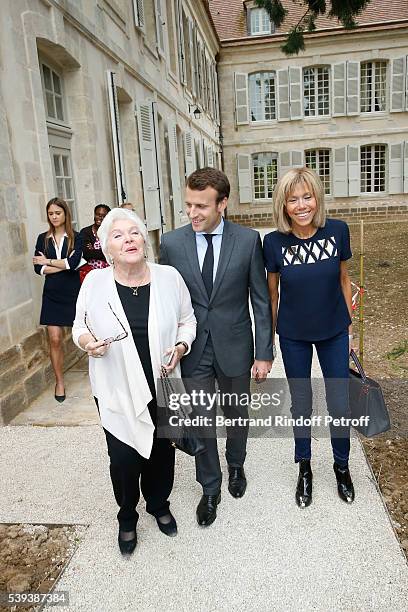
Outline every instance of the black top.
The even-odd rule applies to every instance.
[[[138,295],[133,295],[133,291],[130,287],[122,285],[116,282],[117,290],[130,327],[135,345],[138,352],[146,379],[154,399],[156,394],[150,354],[148,331],[149,301],[150,299],[150,284],[142,286],[138,288]]]
[[[95,243],[100,246],[99,239],[95,235],[93,231],[93,225],[91,225],[81,229],[80,234],[82,238],[83,242],[83,256],[86,261],[94,260],[98,260],[106,262],[105,257],[101,248],[95,248]],[[91,244],[91,247],[87,246]]]
[[[319,341],[333,337],[346,328],[351,322],[340,281],[340,263],[351,258],[349,229],[345,222],[337,219],[327,219],[324,227],[318,229],[311,238],[301,239],[292,234],[285,234],[275,231],[265,236],[264,243],[265,266],[268,272],[280,274],[280,300],[277,324],[277,334],[291,339],[309,341]]]

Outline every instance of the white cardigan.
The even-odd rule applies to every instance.
[[[123,331],[109,307],[108,302],[128,333],[125,339],[112,343],[102,358],[89,357],[89,373],[93,395],[98,398],[101,424],[118,439],[134,448],[146,459],[150,456],[153,440],[154,427],[147,406],[152,397],[123,307],[116,288],[112,267],[92,271],[86,276],[79,293],[72,333],[75,344],[81,349],[78,340],[81,335],[89,333],[84,321],[86,311],[88,324],[98,339],[116,336]],[[196,336],[196,322],[189,293],[182,277],[174,267],[149,263],[151,278],[148,329],[149,342],[153,374],[156,385],[164,359],[164,351],[183,340],[190,347]],[[179,364],[172,373],[172,377],[181,377]],[[135,308],[138,299],[135,295]]]

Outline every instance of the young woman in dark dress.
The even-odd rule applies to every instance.
[[[50,356],[56,379],[55,392],[55,398],[60,402],[65,401],[65,392],[63,374],[63,327],[72,327],[75,316],[75,307],[80,287],[79,274],[76,269],[81,260],[82,250],[82,239],[79,234],[72,229],[71,213],[67,204],[62,198],[52,198],[47,204],[46,209],[49,229],[38,236],[33,259],[34,269],[37,274],[45,276],[40,323],[47,326],[50,349]]]

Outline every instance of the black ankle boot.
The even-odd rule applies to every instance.
[[[310,461],[311,460],[303,459],[299,463],[299,473],[295,497],[297,505],[302,508],[308,507],[312,501],[312,478],[313,478]]]
[[[337,487],[339,496],[343,501],[347,503],[351,503],[354,501],[355,497],[354,487],[351,478],[349,470],[348,465],[341,467],[335,462],[333,466],[337,481]]]

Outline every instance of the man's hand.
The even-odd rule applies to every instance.
[[[267,361],[255,360],[251,372],[251,377],[255,379],[257,383],[258,382],[262,382],[267,378],[267,374],[271,371],[273,361]]]

